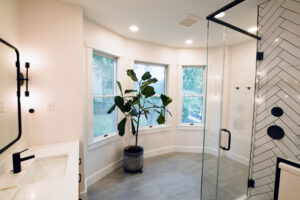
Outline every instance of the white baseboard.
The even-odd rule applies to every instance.
[[[149,158],[155,156],[162,155],[167,153],[178,152],[184,152],[197,153],[201,153],[202,151],[202,147],[184,146],[168,146],[170,147],[166,147],[158,149],[145,152],[144,155],[145,158]],[[97,172],[86,178],[86,187],[88,187],[92,185],[104,177],[118,168],[122,165],[122,159],[121,159],[117,161],[100,170]],[[81,192],[84,193],[84,192],[85,191]]]
[[[193,153],[202,153],[202,147],[196,146],[174,146],[173,150],[174,148],[173,152],[178,152]]]
[[[248,197],[245,195],[242,196],[234,200],[247,200]]]
[[[145,152],[144,154],[144,158],[149,158],[155,156],[162,155],[168,153],[176,152],[195,153],[202,153],[202,147],[198,146],[168,146],[170,147],[166,147],[149,151]],[[88,187],[95,183],[104,177],[118,168],[122,165],[122,157],[121,159],[111,164],[86,178],[86,187]],[[230,152],[226,152],[226,156],[227,156],[232,159],[243,164],[248,165],[250,161],[246,158],[235,153]],[[205,153],[211,154],[215,156],[218,156],[218,150],[208,147],[205,149]]]
[[[205,149],[205,153],[207,153],[213,155],[217,157],[218,155],[218,149],[213,148],[209,147],[206,147]]]
[[[148,158],[160,155],[169,153],[174,152],[174,147],[172,146],[168,146],[170,147],[166,147],[162,148],[149,151],[145,152],[144,154],[144,158]]]
[[[88,187],[95,183],[99,180],[101,179],[118,168],[122,165],[122,159],[121,159],[117,161],[100,170],[97,172],[86,178],[86,187]]]
[[[249,165],[249,159],[243,156],[239,155],[236,153],[229,151],[224,154],[231,159],[236,161],[247,166]]]
[[[84,192],[80,192],[80,199],[83,200],[88,200],[87,197],[87,191],[82,191]]]

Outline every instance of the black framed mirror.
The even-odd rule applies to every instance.
[[[0,38],[0,154],[6,150],[20,139],[22,134],[21,114],[20,89],[21,85],[20,84],[21,77],[20,72],[20,58],[18,49],[6,41]]]

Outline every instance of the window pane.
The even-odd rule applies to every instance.
[[[94,117],[94,137],[95,137],[103,135],[117,131],[116,130],[116,111],[110,114],[107,114],[107,112],[111,107],[114,103],[114,98],[112,97],[108,97],[110,98],[95,98],[93,99]]]
[[[183,97],[182,112],[182,123],[202,123],[202,113],[203,97]]]
[[[158,125],[157,120],[157,119],[159,115],[160,114],[154,111],[156,110],[152,109],[149,109],[148,119],[144,118],[146,117],[141,117],[140,125],[141,127],[148,126],[154,126]],[[149,101],[154,104],[158,106],[162,105],[162,103],[160,97],[152,97],[148,98]],[[152,104],[148,103],[147,102],[146,107],[151,107],[151,105]]]
[[[93,95],[113,95],[114,93],[114,59],[109,58],[105,57],[95,54],[93,54]]]
[[[153,78],[155,78],[159,81],[155,84],[152,84],[153,88],[154,87],[156,94],[164,94],[165,92],[165,73],[166,67],[164,66],[154,65],[138,63],[136,64],[135,65],[135,71],[138,79],[140,80],[142,76],[145,72],[150,72]],[[138,84],[135,84],[135,88],[137,89]]]
[[[201,67],[186,67],[184,68],[183,69],[183,95],[202,95],[203,87],[203,68]]]

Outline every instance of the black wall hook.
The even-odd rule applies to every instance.
[[[35,112],[35,111],[32,107],[30,110],[29,108],[29,113],[31,113],[31,114]]]

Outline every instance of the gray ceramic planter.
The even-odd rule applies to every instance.
[[[139,146],[135,147],[136,146],[129,146],[125,148],[124,147],[123,156],[123,163],[124,171],[127,172],[132,173],[136,173],[138,172],[142,173],[143,165],[144,154],[144,150],[143,147]]]

